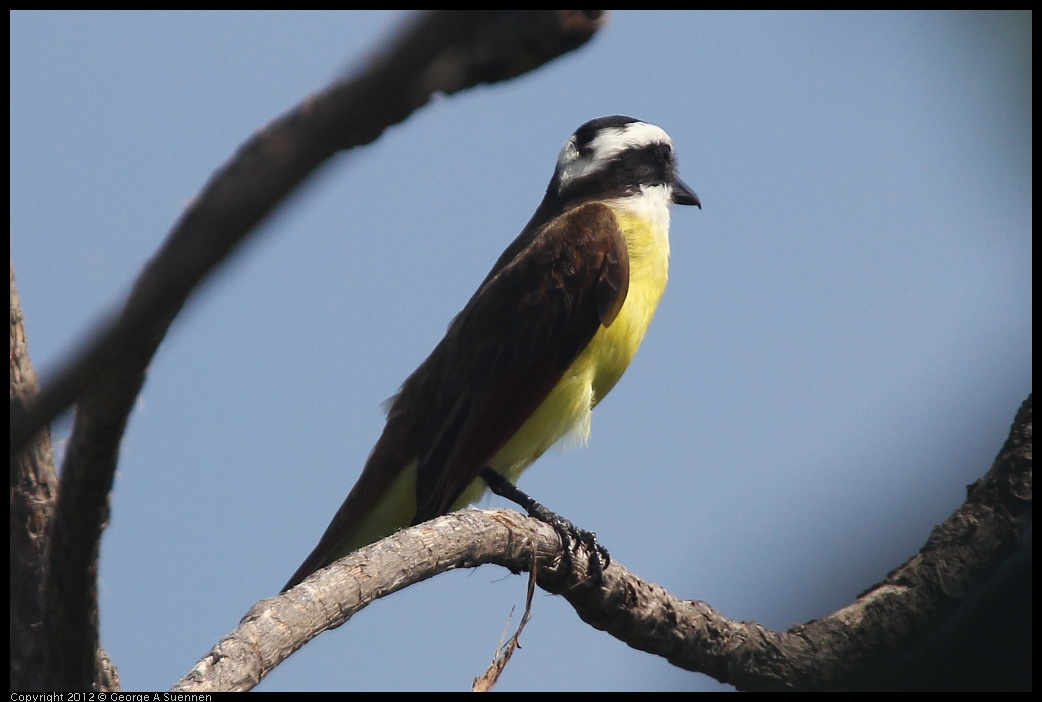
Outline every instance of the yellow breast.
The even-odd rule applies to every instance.
[[[596,405],[614,386],[631,362],[645,335],[667,284],[669,255],[668,224],[661,228],[655,220],[623,212],[619,218],[628,246],[630,258],[630,284],[626,299],[618,316],[610,326],[600,328],[589,345],[575,362],[573,368],[581,364],[589,364],[592,373],[593,397],[592,404]]]

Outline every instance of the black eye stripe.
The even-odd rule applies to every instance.
[[[569,201],[626,196],[638,193],[641,186],[658,185],[672,183],[676,176],[672,150],[669,144],[655,143],[640,147],[631,147],[620,152],[600,165],[598,169],[566,183],[559,195],[563,200]]]
[[[669,182],[673,175],[673,161],[672,152],[668,144],[657,143],[638,148],[630,148],[621,152],[605,163],[599,173],[612,174],[612,180],[648,184]],[[596,177],[596,173],[589,175]]]

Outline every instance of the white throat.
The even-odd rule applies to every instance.
[[[618,198],[608,201],[609,206],[618,211],[647,222],[657,235],[668,239],[668,235],[670,224],[670,206],[672,202],[672,187],[661,183],[660,185],[642,186],[639,194]]]

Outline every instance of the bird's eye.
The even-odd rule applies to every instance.
[[[673,156],[673,148],[671,144],[660,144],[659,149],[661,157],[667,162],[672,160]]]

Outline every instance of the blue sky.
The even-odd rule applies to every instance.
[[[726,13],[618,11],[590,45],[524,78],[436,101],[365,149],[331,161],[190,302],[155,359],[125,438],[100,565],[102,639],[128,690],[166,689],[232,628],[255,601],[274,594],[309,551],[350,487],[382,426],[381,404],[424,357],[541,199],[561,143],[590,117],[622,113],[659,124],[675,139],[682,177],[701,196],[703,210],[674,210],[670,285],[642,348],[625,377],[595,413],[589,446],[551,451],[525,474],[520,487],[598,536],[620,563],[684,598],[705,600],[728,615],[780,628],[831,613],[916,551],[993,460],[1031,383],[1031,16],[1023,13]],[[32,357],[43,377],[122,297],[188,202],[244,138],[377,48],[401,16],[369,11],[316,13],[12,13],[11,18],[11,248]],[[485,567],[440,577],[376,603],[338,630],[322,635],[273,673],[258,689],[465,689],[491,659],[512,608],[524,603],[525,579]],[[587,628],[562,600],[537,592],[532,619],[497,690],[711,690],[723,687]]]

